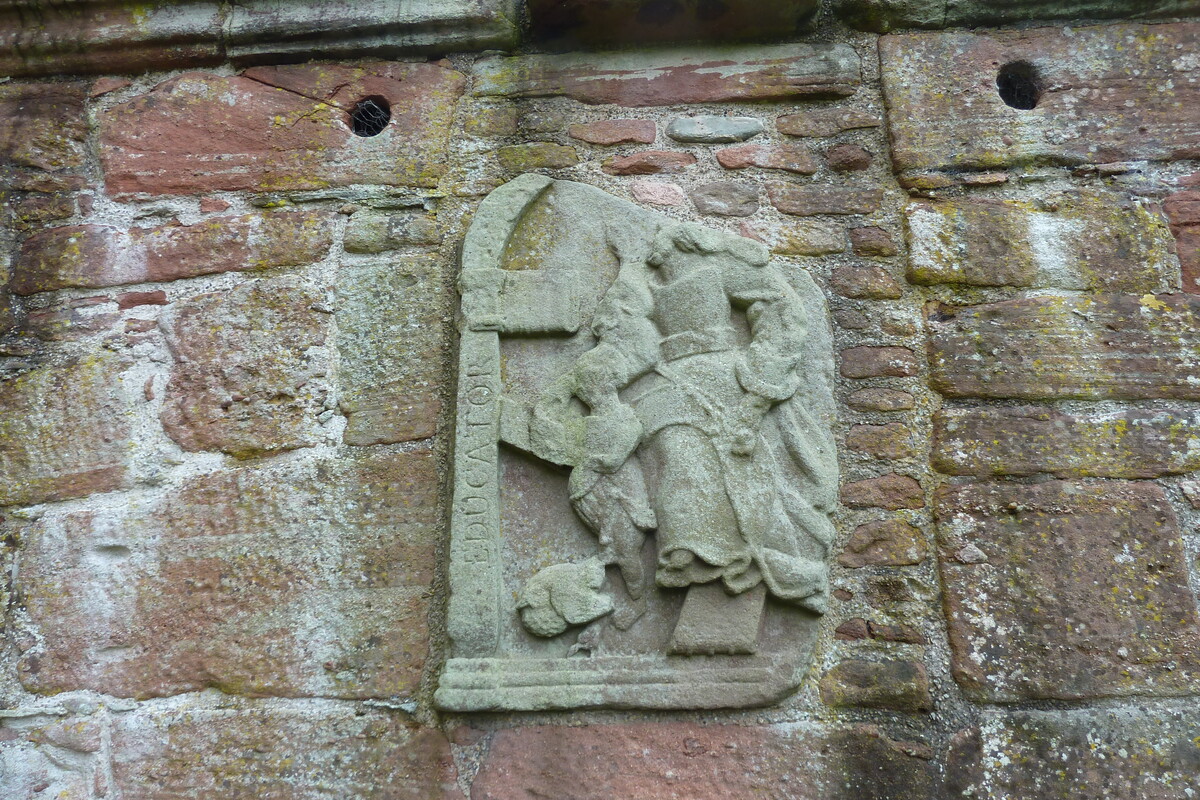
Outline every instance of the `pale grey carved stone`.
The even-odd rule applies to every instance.
[[[495,190],[481,204],[464,243],[461,274],[462,316],[451,545],[449,631],[454,646],[436,697],[442,707],[459,711],[573,708],[715,708],[770,704],[794,690],[807,668],[819,615],[824,612],[838,466],[832,434],[832,352],[823,296],[806,273],[769,262],[767,248],[752,240],[668,219],[583,184],[526,174]]]

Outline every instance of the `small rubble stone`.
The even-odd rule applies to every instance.
[[[839,327],[848,330],[863,330],[869,328],[873,321],[864,313],[855,309],[843,309],[834,309],[833,316],[835,321]]]
[[[869,638],[869,629],[866,620],[859,618],[853,618],[843,623],[836,628],[834,638],[838,640],[848,641],[861,640]]]
[[[721,165],[728,169],[741,169],[752,167],[767,169],[775,169],[805,175],[811,175],[817,171],[818,166],[807,149],[793,145],[776,145],[748,144],[734,147],[724,148],[716,151],[716,158]]]
[[[651,119],[609,119],[571,125],[568,130],[569,135],[573,138],[593,144],[602,145],[611,145],[627,143],[637,143],[652,144],[656,137],[656,123]]]
[[[890,234],[882,228],[869,226],[850,229],[850,239],[853,252],[857,255],[865,257],[888,257],[896,255],[898,250]]]
[[[781,116],[777,118],[776,125],[779,132],[787,135],[801,137],[832,137],[846,130],[876,127],[882,125],[882,120],[874,114],[853,109],[835,108],[824,108]]]
[[[699,185],[691,190],[690,197],[697,210],[701,213],[728,216],[750,216],[758,210],[759,205],[757,185],[728,182],[713,182]]]
[[[837,707],[865,707],[910,712],[930,712],[933,707],[927,672],[922,664],[910,661],[888,660],[879,662],[851,659],[839,663],[823,676],[820,682],[820,697],[826,705]]]
[[[841,376],[848,378],[894,377],[911,377],[918,374],[919,367],[915,354],[909,348],[894,346],[859,346],[841,350]]]
[[[898,299],[903,295],[903,291],[895,279],[885,270],[876,266],[843,265],[835,269],[831,276],[830,285],[836,293],[848,298],[881,300],[886,299]]]
[[[830,168],[837,172],[846,172],[867,170],[871,165],[873,160],[872,154],[860,146],[849,143],[842,143],[832,147],[826,151],[826,159]]]
[[[830,215],[848,215],[867,214],[878,210],[882,202],[883,192],[878,189],[855,189],[830,186],[769,183],[766,188],[772,204],[781,212],[797,216]]]
[[[909,426],[899,423],[888,423],[884,425],[854,425],[846,436],[846,449],[864,453],[878,459],[896,460],[912,456],[914,452]]]
[[[635,200],[653,205],[668,206],[676,206],[683,205],[687,199],[683,189],[676,184],[650,180],[636,180],[630,183],[631,192]]]
[[[743,222],[740,227],[742,235],[761,241],[769,247],[772,253],[781,255],[818,256],[844,252],[846,245],[844,230],[839,225],[822,221],[802,219],[773,224],[762,230],[751,226],[750,222]]]
[[[920,529],[898,519],[876,521],[857,526],[845,548],[838,558],[838,563],[847,568],[855,569],[867,566],[908,566],[921,563],[926,555]]]
[[[912,478],[893,473],[884,476],[857,481],[846,484],[841,488],[842,503],[851,508],[880,508],[891,510],[924,508],[925,504],[924,491],[920,484]]]
[[[846,402],[853,410],[868,412],[872,411],[889,412],[899,411],[912,409],[915,405],[915,398],[911,393],[899,390],[880,388],[869,388],[856,391],[849,395]]]
[[[464,131],[470,135],[478,137],[501,137],[517,135],[518,129],[517,109],[510,106],[480,106],[473,109],[464,121],[463,125]]]
[[[614,175],[638,175],[681,172],[686,168],[696,163],[696,157],[689,153],[652,150],[608,159],[602,166],[604,172]]]
[[[674,140],[685,143],[702,143],[707,144],[741,142],[761,134],[765,129],[764,123],[754,117],[737,117],[713,115],[704,115],[693,117],[675,118],[670,121],[666,129],[667,135]]]

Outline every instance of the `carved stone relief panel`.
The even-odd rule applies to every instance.
[[[464,243],[461,274],[462,322],[451,544],[449,631],[454,646],[436,695],[441,707],[460,711],[589,708],[717,708],[768,704],[794,691],[806,670],[818,622],[827,605],[827,563],[834,532],[828,515],[836,499],[837,463],[832,432],[832,353],[823,297],[806,272],[779,268],[759,242],[656,215],[590,186],[525,174],[492,192],[482,203]]]

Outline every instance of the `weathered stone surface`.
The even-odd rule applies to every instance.
[[[436,265],[429,260],[405,259],[398,263],[360,268],[344,267],[339,275],[338,346],[340,361],[340,409],[348,418],[343,440],[350,445],[369,445],[427,438],[435,433],[441,409],[442,381],[446,368],[449,304]]]
[[[767,247],[734,234],[662,217],[589,185],[526,174],[491,193],[475,212],[462,250],[458,401],[451,531],[449,634],[453,646],[434,699],[450,711],[601,708],[739,708],[775,702],[793,691],[816,638],[816,621],[827,607],[826,569],[837,483],[833,433],[832,354],[823,295],[809,273],[769,261]],[[694,383],[706,387],[698,414],[739,426],[761,444],[736,465],[708,456],[721,446],[707,426],[682,428],[675,394]],[[775,538],[758,553],[743,544],[761,517]],[[636,399],[639,377],[653,369],[663,378],[660,389]],[[784,509],[794,508],[786,487],[812,505],[800,526]],[[709,487],[736,480],[745,491],[713,495]],[[759,414],[775,406],[781,427],[770,427]],[[743,575],[742,551],[762,575]],[[641,554],[652,547],[659,553],[653,572]],[[621,573],[623,585],[605,580],[607,564]],[[605,408],[620,391],[629,407]],[[591,658],[569,658],[583,648]]]
[[[69,226],[50,229],[26,239],[14,266],[10,290],[21,295],[67,288],[96,288],[144,282],[159,282],[229,271],[241,271],[310,264],[324,257],[332,243],[329,215],[319,212],[277,212],[273,213],[212,218],[192,225],[171,224],[148,228],[133,228],[128,231],[100,225]]]
[[[0,86],[0,176],[13,167],[52,172],[72,171],[81,168],[86,151],[87,121],[85,105],[88,87],[83,83],[50,83],[36,84],[8,83]],[[15,32],[0,25],[0,30]]]
[[[865,508],[876,507],[891,510],[921,508],[925,506],[924,491],[917,481],[909,477],[892,473],[882,476],[849,483],[842,487],[841,498],[844,505],[854,508]]]
[[[759,206],[759,191],[757,186],[752,184],[728,182],[710,182],[694,187],[689,194],[694,205],[700,213],[728,216],[748,216],[755,213]]]
[[[765,129],[764,124],[756,118],[750,117],[711,115],[675,118],[670,121],[666,129],[667,136],[677,141],[687,143],[729,143],[745,141],[762,133]]]
[[[610,725],[525,727],[498,732],[472,789],[473,800],[531,800],[550,797],[577,800],[607,800],[611,798],[654,798],[658,800],[722,800],[735,797],[785,797],[791,800],[927,800],[934,790],[933,769],[921,744],[891,740],[873,725],[828,731],[799,727],[708,725],[689,722],[653,723]]]
[[[926,553],[920,529],[898,519],[892,519],[867,523],[856,528],[842,553],[838,558],[838,563],[845,567],[853,569],[869,566],[905,566],[919,564],[924,560]]]
[[[346,228],[343,243],[347,252],[360,253],[374,253],[386,251],[409,245],[428,245],[439,244],[441,237],[436,221],[431,217],[417,213],[388,213],[369,211],[359,211],[351,216]]]
[[[324,701],[292,700],[288,701],[225,703],[220,706],[197,702],[162,708],[145,708],[116,716],[112,734],[113,780],[120,797],[135,800],[161,800],[184,797],[218,797],[236,800],[321,797],[420,800],[461,797],[448,741],[440,731],[414,725],[395,712]]]
[[[832,170],[839,172],[861,171],[869,168],[873,160],[872,154],[860,146],[850,143],[841,143],[828,149],[825,154],[827,163]]]
[[[572,167],[580,162],[579,155],[573,147],[544,142],[533,142],[503,147],[497,151],[497,156],[501,164],[510,172],[522,172],[539,169],[555,169]]]
[[[48,715],[31,716],[9,720],[0,729],[0,775],[7,800],[41,800],[48,797],[65,798],[90,798],[98,796],[92,790],[106,788],[106,759],[97,754],[104,728],[98,720],[78,716],[60,717]]]
[[[1182,286],[1185,292],[1200,293],[1200,191],[1191,190],[1170,196],[1163,202],[1163,208],[1170,222],[1170,229],[1176,239],[1176,249],[1182,269]]]
[[[888,660],[876,662],[857,659],[841,661],[825,674],[820,681],[820,696],[825,705],[837,707],[867,707],[909,712],[929,712],[933,707],[927,672],[922,664],[908,661]]]
[[[37,18],[31,18],[28,5],[10,4],[0,11],[0,73],[8,75],[43,75],[104,72],[121,73],[174,68],[187,65],[220,63],[221,12],[217,4],[200,0],[180,0],[173,2],[158,1],[148,3],[118,2],[107,3],[89,2],[37,7]]]
[[[675,184],[650,180],[637,180],[630,183],[630,190],[635,200],[653,205],[668,206],[677,206],[686,203],[686,195],[681,187]]]
[[[821,108],[808,111],[781,116],[777,118],[776,125],[779,132],[787,135],[803,137],[832,137],[846,130],[879,127],[882,123],[881,119],[873,114],[859,110],[842,108]]]
[[[721,165],[728,169],[741,169],[749,167],[768,169],[776,169],[799,174],[810,175],[817,171],[818,166],[807,149],[793,145],[772,145],[748,144],[739,146],[726,148],[716,151],[716,158]]]
[[[984,483],[942,487],[935,496],[935,513],[955,678],[972,698],[986,702],[1194,693],[1200,685],[1200,626],[1176,516],[1159,486],[1147,483],[1077,483],[1053,481],[1036,485]]]
[[[1200,469],[1200,415],[1180,410],[1127,410],[1081,414],[1069,414],[1042,407],[942,409],[934,415],[933,466],[940,472],[956,475],[993,476],[1051,473],[1060,477],[1087,476],[1126,478],[1150,478]]]
[[[605,161],[602,168],[606,173],[616,175],[637,175],[667,173],[678,173],[696,163],[696,157],[689,153],[651,150],[635,153],[630,155],[611,158]]]
[[[844,229],[839,225],[829,222],[803,219],[768,225],[762,229],[754,227],[748,222],[743,222],[740,230],[742,235],[761,241],[769,247],[772,253],[784,255],[817,256],[843,252],[846,247],[846,239]]]
[[[108,190],[115,194],[188,194],[242,190],[265,191],[308,190],[348,184],[435,187],[447,167],[445,153],[456,101],[466,82],[461,74],[440,64],[379,62],[354,67],[324,64],[252,68],[239,77],[190,72],[167,80],[148,93],[101,113],[100,151]],[[364,96],[380,96],[390,104],[391,122],[377,137],[354,136],[347,121],[350,110]]]
[[[127,401],[123,398],[122,365],[114,356],[88,358],[61,366],[46,365],[0,383],[0,475],[0,506],[61,500],[124,488],[130,481],[131,444]]]
[[[1158,213],[1128,196],[1112,192],[1078,191],[1051,195],[1034,202],[970,199],[910,203],[905,212],[909,245],[909,280],[921,284],[954,283],[985,286],[1031,286],[1133,292],[1157,292],[1179,287],[1179,274],[1168,229]]]
[[[850,450],[861,452],[876,458],[885,459],[898,459],[913,456],[913,446],[909,426],[894,422],[883,425],[855,425],[848,433],[846,439],[846,447]]]
[[[886,270],[876,266],[845,265],[835,269],[831,275],[830,286],[839,294],[845,297],[860,299],[899,299],[904,292],[896,281]]]
[[[317,416],[325,399],[328,358],[323,351],[329,327],[329,315],[313,308],[325,298],[280,279],[242,284],[229,290],[201,295],[177,303],[167,325],[168,344],[176,360],[167,384],[161,418],[167,433],[185,450],[219,450],[241,458],[313,445],[318,441]]]
[[[164,696],[216,686],[227,694],[403,698],[415,693],[427,649],[428,588],[435,574],[436,525],[441,515],[435,459],[429,451],[403,453],[376,448],[336,460],[299,460],[272,466],[214,472],[189,479],[157,497],[102,510],[47,514],[28,528],[19,586],[41,644],[23,653],[19,674],[27,690],[46,693],[88,689],[124,697]]]
[[[571,125],[567,132],[573,138],[597,145],[612,145],[626,143],[639,143],[652,144],[656,137],[656,125],[653,119],[608,119]]]
[[[632,43],[757,41],[787,39],[803,29],[818,9],[819,0],[727,0],[719,4],[693,3],[663,3],[650,0],[530,0],[526,3],[534,36],[555,46],[578,50],[580,46],[611,45],[627,47]]]
[[[915,404],[915,399],[911,393],[899,390],[880,388],[869,388],[856,391],[847,397],[847,405],[857,411],[877,411],[888,412],[906,410],[913,408]]]
[[[1200,744],[1196,740],[1195,704],[1141,703],[1102,709],[1088,709],[986,712],[982,723],[983,733],[965,755],[957,796],[1006,797],[1101,797],[1113,800],[1182,800],[1194,795],[1195,776],[1200,773]]]
[[[1200,150],[1200,127],[1194,123],[1200,110],[1200,78],[1188,59],[1181,57],[1197,40],[1197,22],[1001,31],[892,35],[880,39],[880,53],[895,167],[898,171],[938,168],[985,169],[1037,163],[1079,164],[1196,157]],[[1035,108],[1027,110],[1008,106],[997,91],[998,70],[1012,63],[1029,63],[1034,69],[1033,83],[1039,84]]]
[[[236,63],[288,63],[304,59],[339,57],[357,59],[367,56],[393,57],[397,54],[438,54],[494,49],[509,49],[516,45],[520,32],[520,3],[516,0],[443,0],[409,3],[386,0],[359,0],[353,3],[320,1],[316,2],[260,2],[232,5],[226,19],[225,53]]]
[[[838,15],[849,24],[861,29],[883,33],[893,29],[914,27],[929,28],[1009,24],[1037,20],[1068,20],[1109,18],[1186,16],[1200,11],[1200,4],[1193,0],[1069,0],[1017,0],[1000,4],[986,0],[970,0],[951,2],[944,0],[838,0],[836,6]]]
[[[943,306],[932,311],[928,324],[931,331],[930,384],[945,396],[1029,399],[1079,398],[1084,399],[1199,399],[1200,387],[1195,380],[1195,364],[1200,355],[1200,298],[1190,294],[1154,295],[1107,294],[1091,296],[1039,296],[963,308]]]
[[[850,238],[853,251],[856,255],[868,257],[888,257],[896,255],[898,251],[890,234],[882,228],[868,226],[850,229]]]
[[[879,209],[883,196],[882,189],[857,189],[828,186],[769,183],[766,188],[772,204],[781,212],[799,216],[808,216],[825,214],[836,215],[868,214]]]
[[[475,91],[477,95],[523,97],[566,96],[587,104],[612,104],[633,107],[728,101],[785,100],[790,98],[845,96],[853,93],[860,82],[860,61],[852,47],[840,44],[787,44],[725,49],[718,55],[707,55],[693,48],[607,54],[532,55],[485,60],[478,64]]]
[[[498,106],[487,104],[481,104],[472,108],[468,115],[463,121],[463,130],[472,136],[485,137],[514,136],[519,132],[518,119],[518,109],[511,105]]]
[[[914,352],[907,348],[895,346],[859,346],[845,349],[841,353],[841,376],[849,378],[893,377],[912,377],[920,371]]]

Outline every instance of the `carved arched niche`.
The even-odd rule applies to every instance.
[[[823,296],[806,272],[777,266],[759,242],[657,215],[588,185],[529,174],[496,189],[482,202],[464,243],[460,288],[463,298],[451,545],[449,632],[454,646],[436,694],[441,707],[461,711],[591,708],[718,708],[768,704],[792,692],[804,676],[828,592],[827,569],[838,478],[833,421],[831,340]]]

